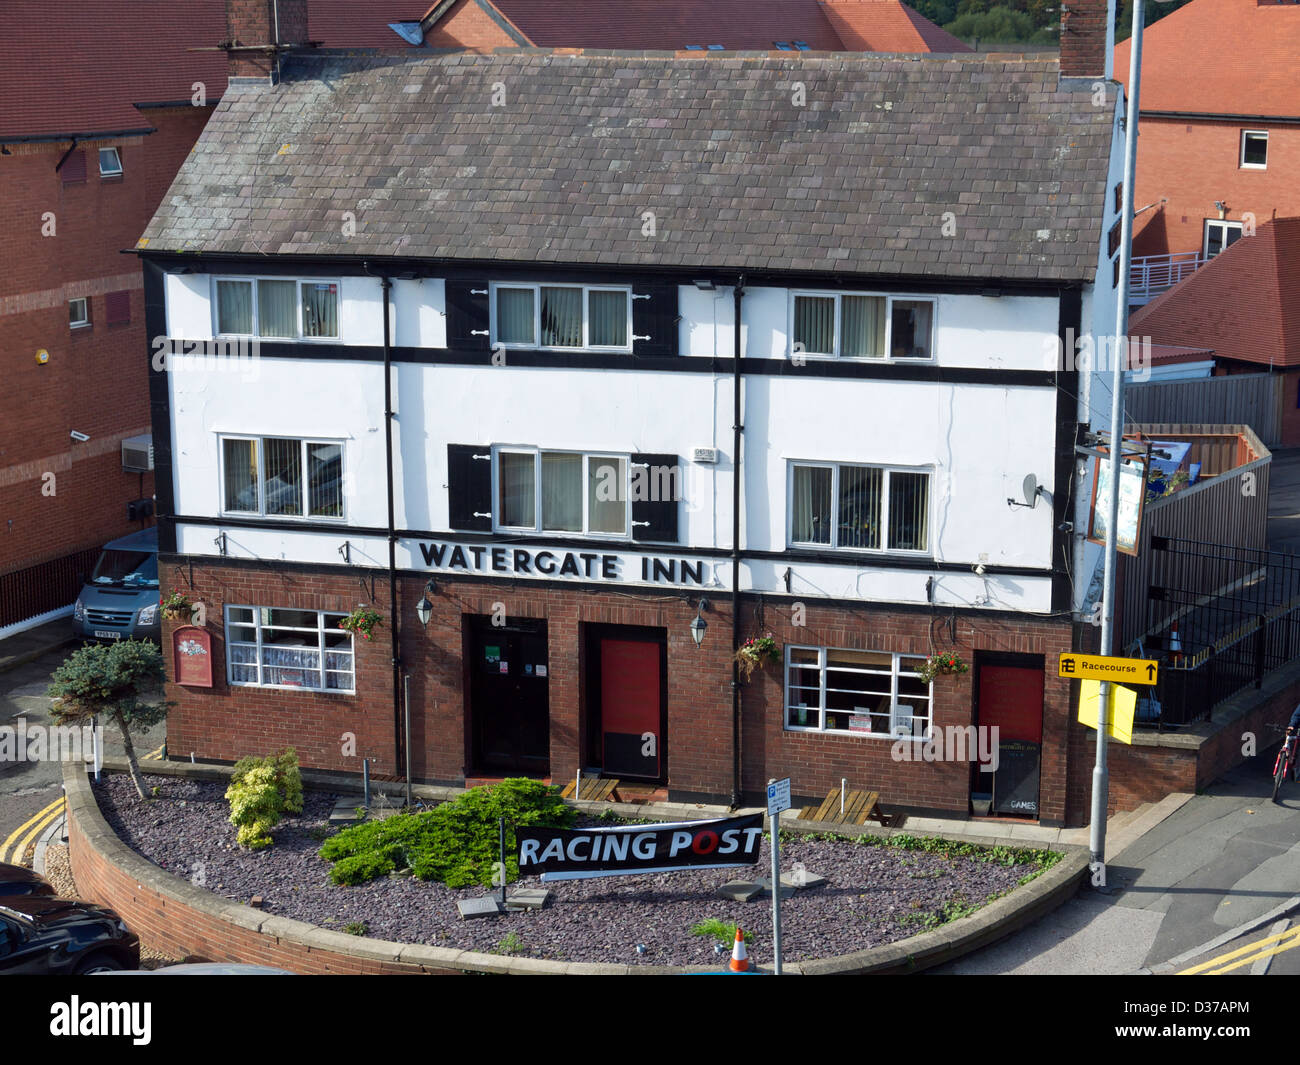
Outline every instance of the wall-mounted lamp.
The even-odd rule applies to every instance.
[[[695,280],[694,283],[697,288],[702,291],[715,291],[715,285],[713,281],[705,279],[701,280]]]
[[[700,598],[697,607],[697,616],[690,623],[689,627],[692,638],[697,647],[701,646],[707,627],[707,623],[702,616],[703,611],[709,609],[709,601],[705,598]]]
[[[416,606],[417,615],[421,623],[426,626],[431,617],[433,609],[433,605],[428,596],[436,593],[436,585],[434,580],[431,578],[426,582],[425,593]]]

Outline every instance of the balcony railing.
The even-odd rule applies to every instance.
[[[1135,257],[1131,263],[1129,301],[1131,305],[1144,305],[1194,272],[1207,261],[1198,251],[1153,256]]]

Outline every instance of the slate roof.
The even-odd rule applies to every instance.
[[[523,53],[310,57],[290,60],[279,87],[227,92],[143,237],[146,249],[272,254],[433,257],[466,260],[848,272],[1091,281],[1100,252],[1112,113],[1092,105],[1091,90],[1061,92],[1055,62],[977,58],[776,55],[709,57]],[[655,215],[655,237],[642,236],[647,210]],[[953,212],[956,235],[943,236],[944,212]],[[498,82],[506,92],[504,107],[490,104]],[[355,212],[356,233],[343,235],[347,211]],[[793,105],[797,84],[804,85],[805,106]]]
[[[1156,343],[1196,345],[1212,348],[1218,357],[1281,367],[1300,367],[1300,218],[1281,218],[1259,225],[1255,235],[1237,240],[1203,267],[1130,316],[1130,334],[1150,337]]]

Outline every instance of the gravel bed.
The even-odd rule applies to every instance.
[[[353,887],[330,884],[329,865],[318,854],[337,795],[307,792],[303,814],[280,822],[271,847],[250,853],[237,847],[222,783],[146,777],[161,788],[157,798],[141,802],[125,774],[110,774],[95,789],[104,816],[124,842],[143,857],[222,896],[243,903],[260,894],[265,912],[348,932],[364,927],[364,935],[385,940],[558,960],[661,964],[712,964],[716,959],[713,943],[688,931],[697,922],[714,917],[754,932],[748,955],[760,964],[770,961],[771,900],[736,902],[714,895],[715,888],[733,879],[755,879],[771,871],[766,841],[757,867],[625,876],[548,884],[553,896],[545,909],[462,922],[456,900],[487,894],[485,887],[451,889],[440,883],[390,877]],[[842,842],[797,840],[781,844],[782,872],[802,866],[827,878],[826,886],[802,890],[782,904],[783,956],[791,962],[847,953],[896,941],[925,930],[927,916],[955,906],[975,907],[1012,888],[1036,867],[1030,864],[1008,866],[930,853]],[[541,886],[526,877],[523,886]]]

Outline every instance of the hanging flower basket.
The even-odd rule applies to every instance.
[[[191,618],[192,604],[180,591],[175,591],[165,599],[160,600],[161,610],[164,617],[170,620],[178,620]]]
[[[931,683],[936,676],[965,673],[969,671],[969,665],[955,652],[945,652],[929,656],[917,670],[918,675],[924,683]]]
[[[772,633],[761,636],[750,637],[735,653],[734,660],[738,665],[745,680],[748,681],[755,669],[760,668],[769,663],[778,663],[781,659],[781,653]]]
[[[339,622],[338,627],[360,635],[367,640],[371,640],[371,632],[375,626],[382,624],[381,616],[373,607],[359,606]]]

